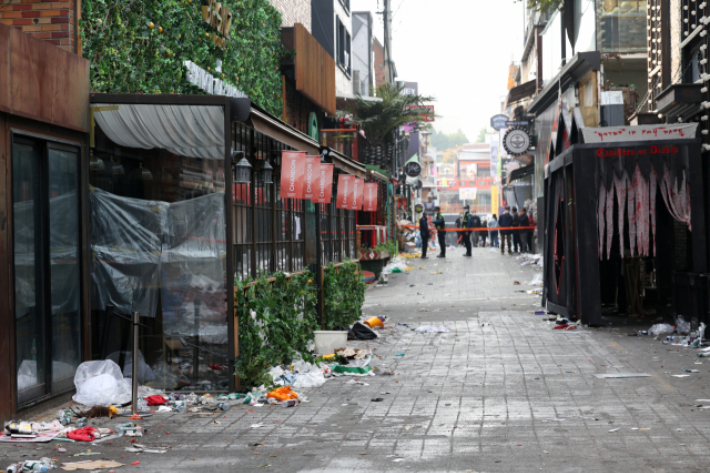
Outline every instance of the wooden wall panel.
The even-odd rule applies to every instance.
[[[32,119],[84,132],[89,131],[89,64],[87,60],[23,33],[17,30],[0,25],[2,30],[9,30],[10,41],[10,77],[7,82],[10,86],[10,113]]]
[[[0,400],[0,421],[8,420],[15,411],[15,373],[14,346],[13,342],[14,334],[13,296],[10,283],[12,273],[11,216],[10,209],[11,197],[10,174],[10,149],[8,116],[0,112],[0,298],[3,302],[0,306],[0,324],[3,328],[0,332]]]
[[[327,114],[336,115],[335,60],[329,55],[312,35],[300,24],[295,24],[294,29],[294,42],[293,47],[296,53],[295,60],[295,65],[296,89],[324,110]]]
[[[10,81],[10,36],[11,28],[0,25],[0,111],[4,111],[9,112],[11,108],[11,93],[9,85]]]

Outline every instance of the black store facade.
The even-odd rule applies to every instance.
[[[593,325],[603,324],[602,315],[641,315],[652,311],[662,316],[670,304],[674,315],[682,315],[696,326],[699,322],[692,294],[678,282],[708,271],[707,232],[707,163],[703,162],[696,124],[654,125],[596,128],[578,127],[573,119],[572,129],[565,130],[564,121],[559,126],[570,139],[566,144],[559,138],[545,171],[545,198],[544,301],[548,311]]]
[[[337,153],[320,147],[316,141],[263,111],[247,99],[213,95],[197,96],[166,95],[92,94],[91,103],[90,207],[91,211],[91,358],[113,360],[130,374],[132,338],[127,317],[138,310],[142,326],[139,342],[139,382],[164,390],[227,391],[235,390],[234,365],[238,339],[233,308],[234,280],[281,271],[291,273],[346,259],[357,259],[355,213],[326,205],[317,205],[301,200],[279,199],[281,151],[305,151],[335,165],[334,183],[339,172],[367,176],[365,168]]]

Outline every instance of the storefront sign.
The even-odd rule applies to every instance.
[[[507,128],[506,124],[509,119],[507,115],[499,114],[491,117],[490,122],[491,127],[497,130],[501,130]]]
[[[306,153],[297,151],[282,151],[281,175],[280,188],[280,197],[283,199],[303,199],[303,190],[305,167],[305,159]]]
[[[364,206],[363,210],[366,212],[376,212],[378,204],[378,183],[366,183],[364,186]],[[421,208],[421,204],[417,205]],[[423,210],[418,210],[419,213]]]
[[[330,164],[320,163],[318,167],[318,172],[316,182],[316,192],[315,196],[312,200],[313,203],[328,204],[331,202],[334,164]]]
[[[459,191],[459,199],[462,200],[476,200],[477,188],[460,188]]]
[[[598,148],[595,153],[597,157],[601,158],[614,157],[653,155],[664,155],[679,154],[679,149],[677,146],[669,145],[662,146],[654,145],[649,146],[651,147],[626,149],[622,148]]]
[[[364,186],[365,184],[364,179],[355,178],[353,181],[353,185],[352,196],[350,201],[349,210],[362,210],[364,202]]]
[[[319,175],[320,167],[320,155],[316,156],[306,156],[305,161],[304,197],[304,199],[308,199],[313,200],[316,193],[316,186]]]
[[[211,36],[214,43],[223,50],[226,50],[225,41],[230,39],[230,34],[229,34],[233,16],[232,12],[225,6],[221,3],[214,0],[206,0],[206,5],[202,5],[202,14],[203,20],[209,24],[214,29],[220,33],[221,37],[215,34]]]
[[[508,126],[520,126],[525,127],[529,126],[529,121],[525,120],[521,120],[519,121],[507,121],[506,124]]]
[[[659,125],[646,125],[615,127],[591,128],[582,128],[581,131],[585,143],[631,142],[636,141],[662,140],[679,139],[691,139],[696,137],[698,123],[687,123],[685,124]]]
[[[531,141],[529,135],[526,130],[518,128],[513,128],[506,133],[503,139],[504,148],[505,148],[509,155],[517,156],[525,153],[529,149]]]
[[[187,73],[186,80],[209,94],[222,95],[238,98],[247,98],[246,94],[242,92],[235,87],[221,80],[216,78],[206,71],[191,61],[184,61],[183,64],[187,69]]]
[[[422,213],[423,211],[423,205],[421,204],[416,204],[415,207],[415,212],[418,213]],[[366,208],[367,206],[367,202],[366,202],[365,206],[366,204]]]
[[[337,193],[336,208],[349,210],[351,201],[353,200],[353,191],[355,176],[346,174],[339,174],[338,179],[338,186]]]
[[[422,169],[420,164],[417,162],[412,161],[405,164],[405,174],[410,177],[418,177],[421,173]]]

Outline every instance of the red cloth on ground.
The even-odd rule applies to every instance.
[[[72,440],[89,442],[94,440],[100,436],[98,429],[93,427],[87,426],[82,428],[67,432],[67,437]]]
[[[145,398],[148,404],[148,406],[158,406],[166,403],[168,401],[160,395],[153,395]]]

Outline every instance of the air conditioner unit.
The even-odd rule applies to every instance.
[[[354,95],[360,94],[361,92],[361,88],[360,71],[358,70],[354,70],[352,74],[352,90]]]

